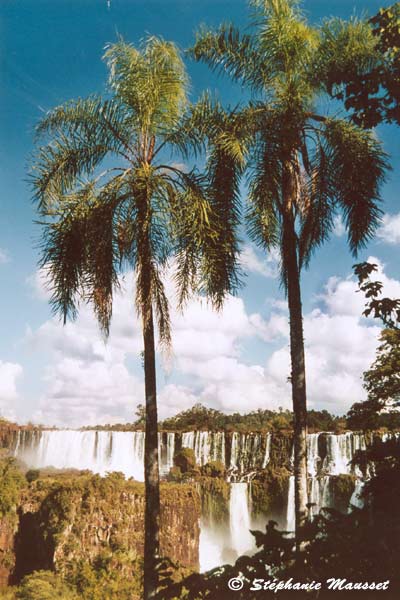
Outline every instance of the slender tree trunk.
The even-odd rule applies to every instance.
[[[296,236],[293,209],[293,203],[296,192],[296,183],[293,178],[293,168],[289,167],[286,171],[283,184],[285,207],[283,229],[283,241],[287,274],[287,288],[290,323],[291,384],[294,419],[294,462],[295,492],[295,514],[296,544],[299,549],[299,531],[307,519],[307,505],[308,501],[307,480],[307,416],[305,362],[300,276]]]
[[[158,585],[157,562],[159,554],[160,501],[159,484],[158,443],[158,428],[156,382],[155,349],[153,313],[151,300],[149,295],[143,317],[144,359],[145,389],[146,402],[145,455],[144,463],[145,473],[145,532],[144,555],[144,600],[149,600],[155,597]]]

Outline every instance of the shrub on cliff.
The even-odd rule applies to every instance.
[[[172,466],[167,476],[167,480],[170,482],[181,482],[183,478],[182,472],[180,467],[176,466]]]
[[[17,600],[53,600],[57,597],[57,600],[79,600],[77,593],[70,588],[59,576],[52,572],[48,571],[37,571],[32,574],[24,578],[16,594]]]
[[[69,578],[79,593],[79,599],[84,600],[138,600],[142,597],[143,591],[142,587],[143,565],[141,559],[135,559],[131,552],[118,550],[114,552],[105,549],[95,560],[92,564],[86,561],[81,561],[74,566],[74,573]]]
[[[26,482],[14,459],[12,458],[7,458],[0,461],[0,517],[2,517],[9,513],[17,504],[19,499],[20,493]]]
[[[201,469],[201,474],[207,477],[224,477],[226,473],[226,469],[224,464],[220,461],[211,461],[204,465]]]
[[[30,483],[39,479],[40,475],[40,470],[36,469],[30,469],[26,472],[25,477],[29,484]]]
[[[196,467],[196,460],[195,455],[193,450],[189,448],[182,448],[174,457],[174,465],[180,468],[182,473],[187,473],[192,470]]]

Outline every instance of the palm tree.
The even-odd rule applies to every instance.
[[[47,270],[51,284],[53,310],[65,319],[77,316],[80,301],[91,303],[103,332],[108,335],[112,313],[113,293],[119,284],[119,274],[126,268],[133,269],[136,281],[136,308],[143,327],[145,390],[145,491],[146,495],[145,526],[144,599],[154,598],[157,586],[157,562],[159,551],[159,520],[160,516],[155,342],[155,321],[161,343],[168,349],[170,342],[169,303],[164,289],[163,274],[170,258],[176,261],[175,277],[182,305],[196,282],[198,270],[203,263],[201,287],[220,306],[226,289],[223,272],[213,262],[213,254],[218,262],[215,239],[220,229],[217,206],[213,209],[204,177],[166,160],[166,150],[177,150],[184,158],[191,150],[198,151],[201,145],[194,133],[193,124],[201,119],[201,113],[187,103],[188,78],[180,55],[174,44],[150,36],[138,49],[122,40],[106,48],[105,57],[109,70],[110,95],[106,98],[96,96],[71,101],[50,111],[37,127],[37,134],[44,139],[34,158],[32,178],[35,199],[42,219],[43,233],[41,264]]]
[[[190,52],[192,57],[209,65],[212,69],[229,76],[249,91],[251,98],[246,108],[246,129],[252,140],[242,151],[247,153],[248,201],[246,220],[250,237],[267,251],[275,247],[280,249],[282,283],[287,294],[290,320],[291,383],[294,418],[294,457],[296,532],[297,541],[307,515],[307,477],[306,444],[307,426],[306,377],[300,279],[301,269],[308,266],[311,256],[330,236],[338,213],[342,214],[346,228],[351,252],[355,255],[372,236],[379,222],[379,190],[387,165],[385,155],[374,136],[344,119],[330,118],[318,112],[318,100],[328,90],[323,81],[334,79],[335,69],[344,69],[347,61],[369,61],[373,54],[374,42],[367,26],[357,21],[346,23],[332,20],[318,29],[309,25],[295,0],[254,0],[250,3],[254,13],[251,28],[244,34],[232,25],[223,25],[217,30],[201,29]],[[232,125],[228,134],[234,138]]]

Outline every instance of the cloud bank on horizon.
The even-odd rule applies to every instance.
[[[270,301],[268,315],[249,311],[243,298],[229,296],[221,313],[217,313],[203,300],[197,297],[191,300],[183,314],[174,307],[172,280],[169,276],[167,286],[171,302],[173,341],[172,353],[168,364],[160,365],[158,379],[160,419],[170,416],[199,402],[226,412],[246,412],[260,408],[274,409],[291,407],[289,340],[288,316],[285,303]],[[133,305],[134,290],[133,273],[127,273],[123,280],[123,290],[115,294],[111,334],[106,344],[102,339],[92,309],[82,305],[78,320],[63,327],[57,318],[50,318],[34,329],[28,328],[23,343],[27,355],[42,355],[41,392],[37,407],[29,418],[34,422],[52,425],[77,427],[87,425],[132,421],[136,405],[143,402],[144,390],[140,361],[142,346],[141,330]],[[324,409],[337,414],[344,414],[353,403],[365,399],[361,374],[373,361],[380,329],[377,323],[362,317],[365,301],[353,277],[342,278],[331,276],[313,301],[313,307],[304,317],[308,395],[309,408]],[[18,383],[23,374],[23,364],[0,363],[0,408],[3,415],[15,418],[19,414],[12,408],[23,400],[18,394]],[[242,261],[248,270],[266,277],[277,277],[277,257],[273,255],[263,262],[251,246],[245,248]],[[385,294],[400,298],[400,281],[387,277],[382,263],[376,258],[370,257],[379,267],[376,277],[383,282]],[[48,302],[44,273],[39,271],[28,281],[43,302]],[[257,341],[262,350],[257,361],[249,361],[245,346]]]

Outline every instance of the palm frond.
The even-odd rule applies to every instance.
[[[81,144],[87,142],[92,143],[99,140],[114,153],[122,152],[127,158],[131,153],[130,142],[127,132],[132,124],[132,116],[125,105],[115,99],[104,100],[101,96],[92,96],[85,99],[72,100],[49,111],[36,127],[36,134],[39,139],[45,135],[56,136],[61,135],[74,138]]]
[[[246,218],[248,232],[251,239],[259,246],[269,250],[279,244],[279,234],[280,212],[282,205],[281,189],[282,173],[282,167],[281,156],[282,152],[280,135],[273,114],[264,114],[264,119],[260,124],[261,131],[257,134],[256,142],[249,165],[248,174],[248,187],[249,191]]]
[[[328,93],[332,93],[334,89],[340,90],[339,82],[346,81],[356,73],[360,74],[370,71],[377,63],[379,59],[379,54],[376,50],[378,39],[373,34],[370,24],[364,20],[353,17],[349,20],[343,20],[339,18],[332,18],[325,21],[321,29],[321,39],[314,63],[311,67],[315,77]]]
[[[386,172],[390,167],[386,154],[372,132],[364,130],[344,120],[328,120],[325,125],[324,134],[326,143],[330,153],[331,191],[343,213],[348,233],[348,240],[350,249],[354,255],[372,238],[380,222],[381,210],[379,205],[381,200],[379,192],[381,185],[384,181]]]
[[[110,70],[110,85],[117,95],[125,104],[131,108],[144,132],[150,136],[170,129],[176,125],[187,102],[187,94],[188,80],[183,61],[177,48],[173,43],[165,41],[158,37],[152,36],[143,41],[141,48],[137,49],[121,39],[116,43],[108,46],[104,55],[105,60]]]
[[[206,63],[213,70],[229,76],[233,79],[254,87],[265,86],[269,79],[269,71],[261,61],[261,57],[253,36],[241,33],[231,24],[225,24],[215,31],[202,27],[196,34],[196,40],[194,46],[188,50],[189,55],[197,61]]]
[[[257,31],[258,50],[268,68],[271,82],[278,92],[282,85],[288,90],[288,86],[294,88],[300,87],[304,93],[308,84],[306,75],[308,65],[318,46],[319,39],[317,30],[309,26],[299,6],[299,2],[291,0],[253,0],[251,4],[253,9],[253,24]]]
[[[240,220],[240,182],[243,169],[241,163],[236,161],[230,152],[226,152],[223,146],[217,145],[211,149],[207,166],[208,179],[210,183],[209,192],[213,218],[214,220],[212,225],[213,235],[207,238],[203,248],[202,267],[202,289],[218,309],[222,307],[224,299],[227,293],[234,293],[240,284],[240,269],[238,261],[239,250],[238,231]]]
[[[299,236],[299,258],[300,268],[308,266],[312,255],[317,248],[327,241],[333,229],[335,212],[335,203],[329,149],[325,148],[323,144],[318,140],[317,145],[313,154],[310,158],[310,172],[308,176],[308,183],[307,188],[304,192],[308,200],[306,209],[301,216],[301,224]]]
[[[108,152],[108,147],[103,143],[81,144],[74,138],[69,138],[60,134],[55,140],[46,146],[40,147],[36,153],[32,170],[31,179],[35,199],[38,203],[39,209],[45,212],[57,204],[59,198],[73,190],[80,177],[92,175],[95,169],[102,161]]]

